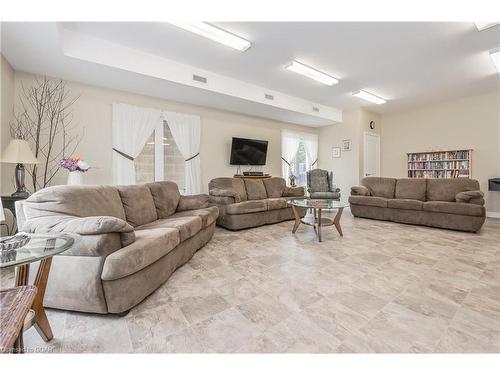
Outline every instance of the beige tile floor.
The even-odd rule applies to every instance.
[[[169,281],[124,317],[96,315],[50,310],[48,314],[56,338],[46,345],[33,328],[24,335],[28,350],[54,352],[222,352],[368,353],[375,352],[500,352],[500,220],[488,220],[479,235],[355,218],[347,211],[342,219],[344,234],[343,239],[331,228],[324,229],[324,242],[318,244],[311,227],[301,226],[295,235],[291,234],[292,221],[233,233],[218,227],[211,242],[196,254],[191,261],[176,272]]]

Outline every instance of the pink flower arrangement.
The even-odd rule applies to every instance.
[[[79,156],[74,156],[66,158],[65,158],[61,160],[60,165],[64,168],[72,172],[74,171],[85,172],[90,168],[89,164],[81,159]]]

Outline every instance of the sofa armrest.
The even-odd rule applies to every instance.
[[[456,194],[455,198],[456,202],[468,203],[480,205],[484,205],[485,202],[483,196],[484,198],[484,193],[480,191],[463,191],[465,192],[460,192]]]
[[[330,192],[340,192],[340,188],[332,188],[331,187]]]
[[[364,186],[355,186],[351,187],[351,195],[368,196],[370,196],[371,195],[369,189]]]
[[[233,200],[234,201],[230,203],[237,203],[241,202],[241,199],[240,194],[232,190],[226,189],[212,188],[214,189],[210,189],[209,194],[211,198],[214,197],[223,197],[232,198]]]
[[[237,203],[234,198],[235,197],[221,196],[214,196],[210,195],[209,200],[209,202],[213,205],[222,206],[229,205],[235,203]]]
[[[120,239],[122,246],[127,246],[135,241],[135,235],[134,228],[129,224],[123,220],[118,218],[107,216],[77,217],[63,215],[59,216],[47,216],[30,219],[23,224],[22,230],[31,233],[56,232],[70,232],[82,235],[98,235],[112,233],[119,233]]]
[[[305,192],[304,187],[286,187],[284,191],[282,196],[285,197],[301,197],[305,195]]]
[[[198,194],[196,195],[191,195],[185,196],[181,195],[176,211],[182,211],[199,209],[209,207],[209,196],[206,194]]]

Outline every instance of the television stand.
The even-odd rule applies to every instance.
[[[268,174],[264,174],[259,176],[247,176],[240,174],[236,174],[232,177],[236,178],[249,179],[264,179],[271,178],[272,176]]]

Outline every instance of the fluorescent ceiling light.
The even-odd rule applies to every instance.
[[[499,74],[500,74],[500,48],[496,48],[496,49],[490,51],[490,56],[492,59],[496,67]]]
[[[251,42],[231,33],[212,25],[205,22],[169,22],[169,23],[183,29],[215,41],[240,51],[244,51],[250,48]]]
[[[376,104],[382,104],[386,103],[386,100],[363,90],[358,90],[360,91],[352,92],[352,95]]]
[[[338,83],[337,79],[329,75],[319,71],[313,68],[303,64],[296,61],[293,61],[290,65],[286,67],[286,69],[302,75],[314,80],[330,86]]]
[[[477,26],[478,31],[481,31],[489,28],[500,24],[500,22],[475,22],[476,28]]]

